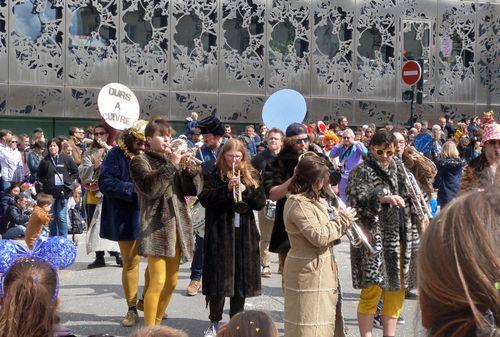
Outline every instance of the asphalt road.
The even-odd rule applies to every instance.
[[[108,334],[112,336],[127,336],[135,329],[121,327],[120,322],[127,309],[121,284],[121,268],[116,266],[114,258],[107,256],[107,267],[89,270],[86,265],[93,260],[93,256],[87,256],[85,252],[85,237],[81,234],[77,260],[74,265],[60,273],[60,289],[61,299],[60,314],[62,323],[70,328],[77,336],[88,336],[94,334]],[[205,306],[205,299],[201,293],[194,297],[185,297],[185,291],[189,282],[190,264],[183,264],[180,269],[178,285],[168,309],[168,319],[164,320],[163,324],[184,330],[192,337],[202,337],[209,323],[208,318],[208,310]],[[281,288],[281,275],[276,274],[277,270],[277,256],[273,256],[271,267],[274,273],[271,278],[263,279],[263,294],[259,297],[248,299],[245,308],[263,310],[269,313],[277,324],[281,335],[283,335],[283,305],[284,301]],[[342,244],[336,247],[336,256],[340,272],[344,298],[343,307],[349,336],[360,336],[357,328],[356,309],[359,295],[359,291],[352,288],[350,272],[350,258],[348,241],[344,238]],[[417,308],[417,300],[405,301],[405,307],[403,313],[406,323],[398,327],[397,336],[422,336]],[[141,263],[141,274],[140,285],[144,284],[144,272],[146,264],[144,259]],[[229,304],[227,300],[223,320],[229,320],[228,314]],[[374,328],[374,336],[382,336],[382,331]],[[142,325],[142,312],[141,317],[139,325]]]

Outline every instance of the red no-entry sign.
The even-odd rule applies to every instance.
[[[408,61],[403,65],[402,70],[402,78],[403,82],[410,86],[416,84],[420,79],[422,74],[422,70],[420,64],[416,61]]]

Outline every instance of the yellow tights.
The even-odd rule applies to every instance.
[[[180,248],[178,243],[176,246],[176,255],[172,258],[148,256],[148,264],[149,284],[146,290],[144,300],[144,325],[147,326],[159,325],[161,322],[164,314],[177,284],[178,274],[180,262]]]
[[[137,299],[139,278],[139,269],[140,257],[137,251],[137,241],[132,240],[130,241],[120,241],[118,242],[123,262],[122,277],[122,283],[128,307],[135,307],[137,303]],[[145,271],[145,283],[143,291],[143,295],[145,293],[148,286],[149,280],[148,270]]]

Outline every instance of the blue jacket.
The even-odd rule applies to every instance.
[[[124,241],[137,240],[139,235],[140,225],[140,216],[137,196],[134,190],[134,185],[130,176],[130,160],[118,146],[116,146],[108,152],[101,165],[99,179],[99,189],[103,196],[101,220],[100,237],[114,241]]]
[[[433,185],[434,188],[438,189],[437,197],[439,205],[443,207],[454,199],[460,193],[460,184],[463,168],[465,165],[465,161],[458,159],[448,158],[439,160],[438,160],[436,164],[438,170]]]

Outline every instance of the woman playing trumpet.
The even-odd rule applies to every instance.
[[[285,327],[285,335],[293,337],[306,336],[329,337],[334,336],[338,337],[345,336],[340,303],[338,299],[339,293],[338,272],[332,248],[333,242],[344,234],[356,218],[356,212],[353,208],[337,211],[330,206],[327,200],[331,194],[330,177],[330,170],[328,166],[328,159],[313,155],[301,157],[297,165],[289,187],[290,195],[285,204],[283,216],[291,247],[286,259],[284,269]]]
[[[211,323],[204,336],[215,336],[218,328],[218,324],[222,319],[225,297],[230,297],[230,317],[243,310],[246,298],[260,295],[261,288],[259,250],[259,235],[254,216],[253,211],[263,209],[266,199],[258,172],[251,166],[245,144],[236,139],[229,139],[223,147],[216,161],[207,162],[203,164],[203,172],[204,184],[202,192],[198,195],[198,199],[206,210],[205,227],[203,278],[202,290],[209,305]],[[248,209],[238,209],[241,213],[236,212],[236,206],[242,202],[246,203]]]
[[[196,195],[197,187],[201,182],[200,176],[194,171],[180,169],[180,164],[183,159],[179,148],[172,149],[171,144],[172,129],[166,120],[157,117],[150,120],[145,129],[145,135],[148,146],[144,153],[134,157],[130,163],[131,176],[134,181],[138,196],[140,211],[140,221],[141,225],[138,243],[138,254],[148,258],[148,266],[149,284],[145,294],[144,303],[144,324],[148,326],[160,324],[173,292],[176,286],[179,264],[183,261],[191,259],[194,251],[193,229],[184,196]]]

